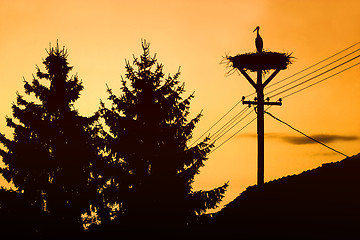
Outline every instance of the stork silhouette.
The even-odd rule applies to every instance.
[[[260,35],[259,36],[259,31],[260,27],[258,25],[253,32],[257,31],[257,36],[255,40],[255,42],[256,48],[258,53],[262,53],[263,49],[263,41]]]

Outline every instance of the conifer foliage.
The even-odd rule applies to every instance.
[[[109,129],[105,137],[106,151],[111,157],[106,173],[108,181],[102,192],[103,196],[110,203],[115,204],[119,207],[115,212],[115,219],[125,224],[142,229],[169,229],[187,226],[207,210],[216,207],[223,197],[227,184],[209,191],[194,191],[192,185],[195,176],[204,163],[212,147],[207,138],[193,147],[187,146],[192,136],[192,132],[200,119],[201,114],[188,121],[190,104],[193,94],[183,99],[184,85],[178,80],[181,72],[165,77],[163,70],[163,65],[158,63],[155,55],[151,57],[148,42],[142,41],[143,54],[138,58],[134,58],[132,63],[126,61],[126,73],[122,83],[120,96],[115,95],[112,89],[108,89],[111,108],[107,108],[104,103],[101,104],[100,113]]]
[[[48,224],[52,228],[58,226],[62,232],[72,231],[76,228],[82,228],[81,214],[90,210],[90,201],[97,195],[96,180],[96,175],[92,169],[99,163],[98,150],[100,143],[97,136],[99,129],[97,123],[98,115],[87,117],[80,116],[74,106],[74,102],[78,99],[83,88],[82,83],[77,76],[68,76],[72,68],[67,61],[67,52],[65,48],[60,49],[57,43],[56,47],[50,47],[47,51],[48,55],[43,62],[46,72],[42,72],[39,67],[31,83],[25,81],[25,93],[35,101],[26,100],[22,95],[18,94],[16,103],[12,105],[13,117],[7,117],[7,126],[14,130],[13,138],[9,139],[0,133],[0,142],[6,147],[0,151],[5,167],[0,170],[6,181],[12,181],[18,192],[23,193],[27,200],[43,212],[52,216],[56,223]]]

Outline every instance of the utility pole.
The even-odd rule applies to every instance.
[[[282,70],[286,69],[287,65],[291,63],[291,54],[279,53],[277,52],[263,51],[263,40],[259,34],[260,26],[253,30],[257,32],[257,36],[255,42],[257,53],[249,53],[241,54],[231,57],[227,57],[231,67],[238,69],[241,73],[256,90],[257,96],[253,101],[246,101],[244,96],[241,103],[250,105],[256,105],[257,119],[258,150],[258,161],[257,184],[262,186],[264,183],[264,105],[276,105],[281,106],[282,102],[280,98],[277,102],[270,102],[270,98],[264,99],[264,89],[275,76]],[[256,82],[247,74],[246,69],[257,73],[257,77]],[[263,73],[270,71],[270,70],[274,70],[270,76],[263,82]]]
[[[262,70],[257,70],[257,82],[255,83],[251,78],[244,70],[239,70],[255,89],[257,93],[257,98],[253,101],[245,101],[243,96],[243,104],[248,104],[249,106],[256,105],[257,117],[257,124],[258,146],[258,161],[257,184],[260,185],[264,185],[264,105],[277,105],[281,106],[282,104],[281,99],[277,102],[264,101],[264,93],[263,91],[265,87],[278,73],[281,69],[276,69],[268,79],[262,84]]]

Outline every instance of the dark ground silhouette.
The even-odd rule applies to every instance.
[[[300,174],[286,177],[266,183],[262,187],[254,186],[250,187],[232,202],[225,206],[223,210],[216,214],[212,229],[216,229],[214,233],[230,236],[235,235],[239,238],[249,239],[353,239],[360,236],[359,228],[360,224],[360,154],[335,163],[324,164],[318,168],[306,171]]]

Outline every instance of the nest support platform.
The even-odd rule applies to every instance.
[[[234,56],[230,56],[226,57],[228,62],[229,66],[241,70],[249,70],[254,72],[261,70],[268,71],[266,70],[277,69],[282,70],[286,69],[289,64],[291,64],[292,60],[291,54],[266,51],[265,51],[260,53],[249,53],[241,54]]]

